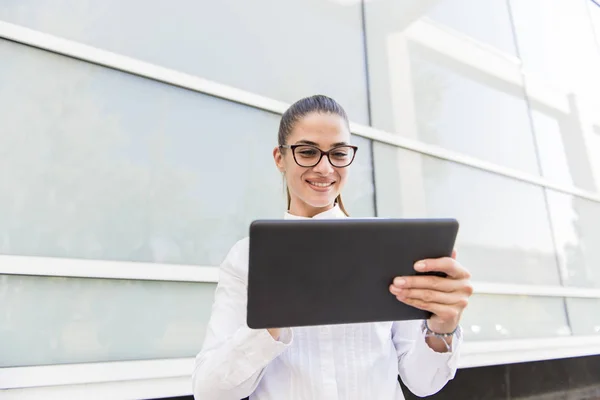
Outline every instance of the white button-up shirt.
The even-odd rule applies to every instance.
[[[249,242],[248,237],[235,244],[220,267],[219,281],[203,348],[196,358],[193,380],[194,395],[197,400],[239,400],[248,396],[253,400],[351,400],[358,399],[394,400],[405,399],[397,379],[399,375],[407,387],[419,397],[437,393],[455,374],[462,337],[460,328],[454,338],[450,353],[436,353],[426,343],[421,321],[384,322],[287,328],[283,329],[279,340],[274,340],[266,329],[254,330],[246,325],[247,286]],[[337,206],[313,218],[341,218],[345,216]],[[286,219],[302,218],[286,213]]]

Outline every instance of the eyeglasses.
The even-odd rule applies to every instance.
[[[341,168],[349,166],[354,160],[358,147],[349,145],[336,146],[328,151],[324,151],[312,145],[281,145],[278,147],[292,150],[294,160],[300,167],[314,167],[320,162],[323,156],[327,156],[330,163],[333,167]]]

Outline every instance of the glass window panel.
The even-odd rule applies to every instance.
[[[560,124],[558,119],[554,118],[550,115],[533,109],[532,112],[533,125],[537,135],[537,142],[540,155],[540,162],[543,175],[556,183],[567,185],[573,185],[573,180],[569,166],[570,157],[568,157],[566,148],[565,148]]]
[[[600,157],[600,149],[597,149],[593,125],[598,122],[597,111],[600,107],[600,51],[598,36],[599,29],[594,22],[598,19],[599,9],[592,1],[549,0],[513,1],[511,3],[520,55],[523,61],[523,67],[527,75],[526,83],[529,92],[531,76],[542,79],[544,85],[556,88],[564,94],[569,104],[569,109],[566,115],[557,117],[562,123],[561,130],[572,177],[575,185],[591,191],[600,191],[600,165],[597,161]],[[542,157],[552,159],[553,155],[540,153]],[[537,131],[538,137],[546,133]]]
[[[476,294],[472,298],[461,320],[461,325],[464,331],[465,339],[470,341],[489,340],[516,339],[541,337],[568,336],[571,332],[566,318],[563,298],[523,296],[490,295]]]
[[[589,153],[587,160],[589,160],[594,175],[595,183],[594,187],[596,192],[600,192],[600,114],[594,113],[598,121],[593,123],[590,135],[588,137],[588,142],[587,149]]]
[[[23,255],[213,265],[219,264],[235,241],[247,235],[248,226],[255,218],[280,218],[285,210],[285,195],[281,178],[272,158],[279,122],[278,116],[230,102],[5,41],[0,41],[0,120],[3,126],[0,135],[0,253]],[[361,149],[353,166],[355,176],[347,191],[347,206],[356,216],[373,215],[373,203],[369,141],[355,138]]]
[[[600,6],[597,0],[591,1],[593,0],[587,0],[589,14],[591,19],[596,39],[596,43],[600,52]]]
[[[600,299],[576,298],[567,298],[567,304],[570,323],[573,330],[573,334],[578,335],[600,335]]]
[[[525,100],[493,88],[489,85],[458,73],[432,61],[416,48],[412,53],[411,64],[416,115],[418,125],[419,139],[429,143],[535,174],[539,172],[536,160],[534,144]]]
[[[517,42],[524,69],[527,73],[543,78],[546,84],[569,91],[574,90],[597,95],[600,86],[600,79],[597,72],[600,68],[600,59],[587,4],[591,1],[585,0],[532,0],[526,1],[510,0],[512,14],[514,20]]]
[[[457,246],[460,260],[471,272],[475,281],[554,285],[560,283],[559,275],[543,192],[539,187],[469,167],[382,144],[376,143],[374,149],[378,212],[380,216],[401,217],[453,217],[458,219],[460,224]]]
[[[593,124],[597,119],[597,111],[600,106],[600,56],[591,23],[586,0],[531,0],[531,1],[511,1],[520,55],[522,59],[527,93],[530,99],[534,127],[538,143],[543,175],[558,183],[572,185],[591,191],[600,191],[600,164],[594,161],[600,156],[600,150],[595,150]],[[553,89],[556,97],[568,106],[565,110],[557,110],[544,104],[545,99],[540,88]]]
[[[367,21],[367,34],[372,35],[380,35],[379,39],[388,33],[400,32],[409,28],[414,23],[421,20],[431,19],[449,27],[473,40],[485,43],[507,53],[513,54],[516,52],[509,13],[508,6],[505,0],[490,0],[483,2],[476,0],[406,0],[402,1],[390,0],[379,0],[375,1],[365,1]]]
[[[580,113],[575,103],[570,100],[569,104],[571,108],[569,113],[542,107],[537,102],[533,102],[532,117],[540,159],[542,174],[554,183],[570,186],[574,185],[592,192],[598,191],[600,184],[600,165],[595,166],[595,153],[600,154],[600,147],[595,151],[593,127],[585,127],[579,120]]]
[[[355,121],[368,123],[366,83],[360,1],[345,5],[334,1],[312,0],[263,0],[247,1],[229,0],[179,1],[175,7],[169,0],[155,0],[150,2],[143,0],[85,0],[49,2],[42,0],[2,0],[0,4],[0,20],[17,24],[195,75],[290,103],[308,95],[324,93],[340,101]]]
[[[423,23],[422,16],[432,10],[453,20],[447,13],[453,2],[440,2],[438,8],[426,7],[433,2],[411,2],[395,7],[382,7],[387,2],[366,2],[370,88],[372,106],[373,126],[502,165],[539,175],[539,169],[526,99],[522,88],[507,84],[489,72],[469,64],[464,55],[467,51],[484,51],[462,36],[451,41],[459,43],[457,49],[444,42],[427,45],[418,39],[419,35],[424,37],[425,42],[439,41],[436,34],[429,34],[422,25],[416,30],[410,29],[418,23]],[[514,76],[519,74],[518,66],[507,62],[507,67]],[[435,45],[444,46],[444,50],[453,54],[449,55],[434,49]],[[453,33],[443,32],[439,34],[452,38]],[[510,23],[507,17],[503,24],[509,27]],[[489,51],[491,57],[496,57],[495,52]],[[476,7],[487,7],[487,3]],[[497,18],[505,19],[498,13]]]
[[[353,144],[358,146],[359,149],[353,162],[350,167],[350,171],[349,178],[344,189],[342,197],[348,213],[353,217],[374,217],[374,194],[373,175],[372,142],[364,138],[357,136],[353,136],[352,140]]]
[[[474,0],[441,0],[433,5],[427,15],[431,18],[446,25],[475,39],[491,45],[500,50],[510,54],[516,54],[514,38],[510,18],[507,1],[505,0],[491,0],[486,1]]]
[[[199,350],[203,342],[213,300],[215,284],[202,283],[143,281],[4,275],[0,275],[0,302],[2,306],[0,314],[0,367],[11,367],[58,364],[187,357],[193,357]]]
[[[592,201],[569,195],[548,190],[548,200],[554,233],[565,284],[570,286],[591,287],[600,288],[600,254],[597,249],[600,244],[600,204]]]

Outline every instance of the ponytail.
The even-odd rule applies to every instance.
[[[348,217],[349,217],[349,214],[345,208],[345,207],[342,200],[341,194],[339,194],[336,199],[334,203],[334,204],[338,204],[339,207],[342,212]]]
[[[349,214],[346,210],[342,200],[341,194],[339,194],[336,198],[333,204],[337,204],[341,211],[349,218]],[[289,211],[291,203],[291,196],[289,190],[290,189],[286,187],[287,201],[287,210]]]

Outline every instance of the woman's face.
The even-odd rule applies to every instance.
[[[332,166],[325,154],[316,166],[308,167],[299,165],[295,160],[291,149],[283,149],[275,148],[274,153],[275,161],[279,170],[284,173],[291,198],[290,213],[297,215],[311,217],[333,207],[335,199],[339,195],[345,184],[349,174],[349,167],[340,168]],[[326,152],[340,145],[350,144],[350,133],[344,119],[336,114],[320,113],[315,112],[307,115],[296,122],[290,135],[287,139],[286,145],[311,145]],[[296,149],[296,158],[301,165],[311,164],[310,160],[321,155],[309,147]],[[330,155],[335,164],[343,158],[346,154],[341,150]]]

